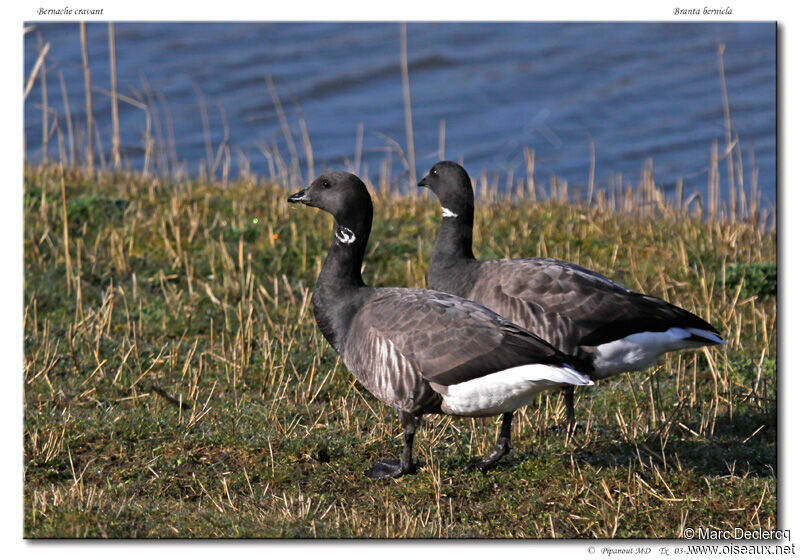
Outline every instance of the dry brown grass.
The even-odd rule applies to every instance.
[[[375,484],[360,474],[376,458],[395,454],[401,444],[395,416],[357,385],[315,328],[310,307],[311,290],[327,247],[331,225],[320,213],[289,209],[286,189],[256,182],[167,181],[137,174],[92,174],[51,166],[28,169],[25,193],[25,536],[151,536],[618,537],[678,537],[683,525],[776,527],[775,297],[753,294],[745,277],[735,286],[724,280],[729,265],[775,261],[775,235],[750,222],[702,221],[655,204],[644,213],[594,208],[487,193],[477,211],[476,251],[482,258],[539,254],[573,261],[686,307],[717,324],[730,344],[725,349],[673,354],[648,373],[620,376],[579,395],[580,429],[571,440],[560,431],[564,410],[558,394],[544,394],[520,412],[513,434],[514,451],[489,475],[461,472],[461,467],[493,446],[496,421],[429,417],[416,444],[424,468],[417,476]],[[422,286],[439,216],[433,200],[411,199],[374,186],[377,219],[364,266],[367,282],[380,285]]]

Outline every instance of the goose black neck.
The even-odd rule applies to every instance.
[[[430,288],[447,292],[462,297],[468,297],[473,285],[478,261],[475,260],[472,249],[473,211],[471,206],[466,208],[462,207],[456,216],[454,211],[444,213],[439,232],[430,261],[428,273],[428,284]]]
[[[367,294],[367,290],[361,275],[361,268],[371,227],[371,211],[367,220],[343,225],[337,221],[330,249],[316,283],[312,300],[316,321],[326,340],[341,354],[353,318]]]
[[[474,255],[472,250],[474,210],[472,206],[464,205],[458,209],[457,213],[446,208],[443,209],[443,216],[439,232],[430,262],[449,263],[453,261],[474,260]]]
[[[371,229],[371,213],[367,220],[349,221],[347,225],[337,222],[334,228],[333,237],[329,251],[317,281],[318,286],[322,285],[332,292],[343,292],[365,286],[361,275],[361,271],[367,243]]]

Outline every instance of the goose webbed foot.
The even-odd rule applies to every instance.
[[[509,453],[511,447],[510,443],[511,437],[511,425],[513,417],[513,412],[508,412],[503,414],[502,420],[502,424],[497,442],[494,449],[490,454],[476,462],[467,466],[464,470],[479,470],[484,473],[498,462],[504,456]]]
[[[412,463],[408,465],[404,466],[400,459],[384,459],[376,462],[371,469],[365,471],[365,476],[371,479],[378,480],[388,478],[396,478],[408,474],[415,474],[417,470],[418,465]]]
[[[404,434],[404,446],[402,459],[385,459],[377,461],[372,467],[364,473],[366,477],[376,480],[390,478],[397,478],[404,475],[416,473],[418,465],[412,460],[412,451],[415,432],[420,420],[420,417],[401,410],[399,414]]]
[[[494,449],[490,454],[475,462],[470,464],[464,469],[465,471],[474,470],[479,470],[485,473],[493,466],[499,462],[502,457],[509,453],[511,447],[510,442],[507,438],[500,437]]]

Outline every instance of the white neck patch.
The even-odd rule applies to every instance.
[[[453,218],[458,217],[458,215],[449,209],[444,207],[442,209],[442,216],[445,218]]]
[[[354,243],[356,239],[355,234],[350,229],[340,225],[335,233],[335,237],[340,243],[348,245]]]

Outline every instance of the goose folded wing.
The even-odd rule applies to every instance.
[[[404,358],[414,365],[414,369],[427,381],[444,386],[457,384],[521,365],[539,363],[559,365],[572,362],[569,358],[535,335],[511,323],[480,305],[445,293],[425,290],[387,289],[379,290],[379,295],[363,307],[354,321],[354,326],[360,324],[389,341]]]
[[[495,309],[509,308],[509,318],[515,319],[514,314],[524,307],[526,312],[540,321],[569,323],[568,328],[573,329],[579,345],[594,346],[640,332],[650,331],[659,332],[673,327],[696,328],[718,334],[716,329],[698,316],[658,298],[631,291],[600,274],[580,266],[551,259],[521,259],[512,261],[495,261],[496,265],[482,274],[476,289],[480,289],[482,295],[496,300]]]

